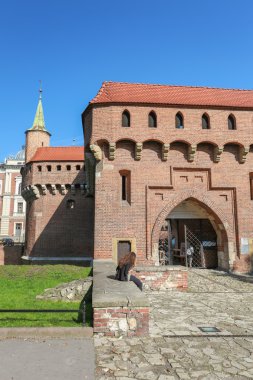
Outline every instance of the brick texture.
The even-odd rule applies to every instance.
[[[143,284],[144,289],[151,290],[164,290],[169,289],[186,290],[188,287],[188,272],[185,270],[168,270],[163,272],[155,271],[145,271],[145,269],[141,271],[133,270],[133,275],[140,279]]]
[[[94,333],[107,336],[116,336],[114,337],[123,336],[143,336],[148,335],[149,331],[149,308],[114,307],[110,308],[93,308],[93,327]]]
[[[109,104],[90,105],[83,115],[84,130],[87,152],[90,144],[100,145],[102,152],[102,164],[97,165],[96,170],[94,251],[94,258],[112,258],[113,238],[136,239],[138,263],[152,265],[157,262],[159,233],[166,218],[175,207],[187,199],[193,199],[205,210],[217,233],[219,268],[224,269],[234,269],[245,272],[251,270],[251,252],[242,255],[241,238],[253,239],[253,202],[251,198],[250,177],[253,165],[253,131],[252,126],[253,112],[242,108],[173,106],[130,104],[132,105]],[[121,171],[129,171],[131,175],[131,202],[121,200]],[[122,113],[126,108],[131,114],[131,126],[127,128],[122,127]],[[184,116],[184,129],[175,129],[175,115],[179,110]],[[148,114],[152,110],[157,114],[157,128],[148,128]],[[202,130],[201,117],[205,112],[209,115],[211,129]],[[236,130],[228,130],[228,117],[232,113],[236,120]],[[142,143],[141,159],[136,160],[136,143]],[[163,158],[163,144],[170,144],[167,159]],[[110,143],[116,143],[115,158],[110,155]],[[221,148],[219,159],[217,160],[216,148]],[[192,151],[191,161],[188,157]]]

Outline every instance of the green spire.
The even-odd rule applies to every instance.
[[[38,105],[37,108],[34,120],[33,125],[31,129],[32,130],[41,130],[46,131],[44,119],[44,116],[42,104],[42,91],[40,88],[39,92],[40,92]]]

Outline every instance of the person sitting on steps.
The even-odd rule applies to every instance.
[[[138,278],[134,276],[130,273],[136,264],[136,260],[137,260],[135,252],[131,252],[127,254],[122,258],[121,258],[116,269],[116,272],[115,279],[121,281],[133,281],[140,290],[142,291],[142,283]]]

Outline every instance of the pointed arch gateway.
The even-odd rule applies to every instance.
[[[235,247],[236,243],[234,239],[233,227],[228,221],[223,212],[215,202],[206,195],[196,190],[188,190],[190,191],[185,191],[171,199],[159,213],[154,224],[151,234],[151,255],[150,259],[153,261],[158,262],[159,252],[159,237],[165,223],[166,219],[169,219],[175,209],[183,203],[192,202],[196,203],[200,211],[202,210],[206,213],[206,217],[210,222],[217,236],[217,245],[218,267],[226,270],[230,268],[231,264],[235,258]]]

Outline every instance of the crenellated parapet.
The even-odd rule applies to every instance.
[[[45,185],[41,184],[38,184],[34,185],[30,185],[25,187],[22,191],[22,197],[27,201],[31,201],[40,198],[40,196],[44,196],[49,194],[54,196],[58,194],[62,195],[66,195],[68,192],[72,195],[77,195],[75,194],[80,193],[82,195],[86,195],[87,193],[87,188],[86,184],[47,184]]]

